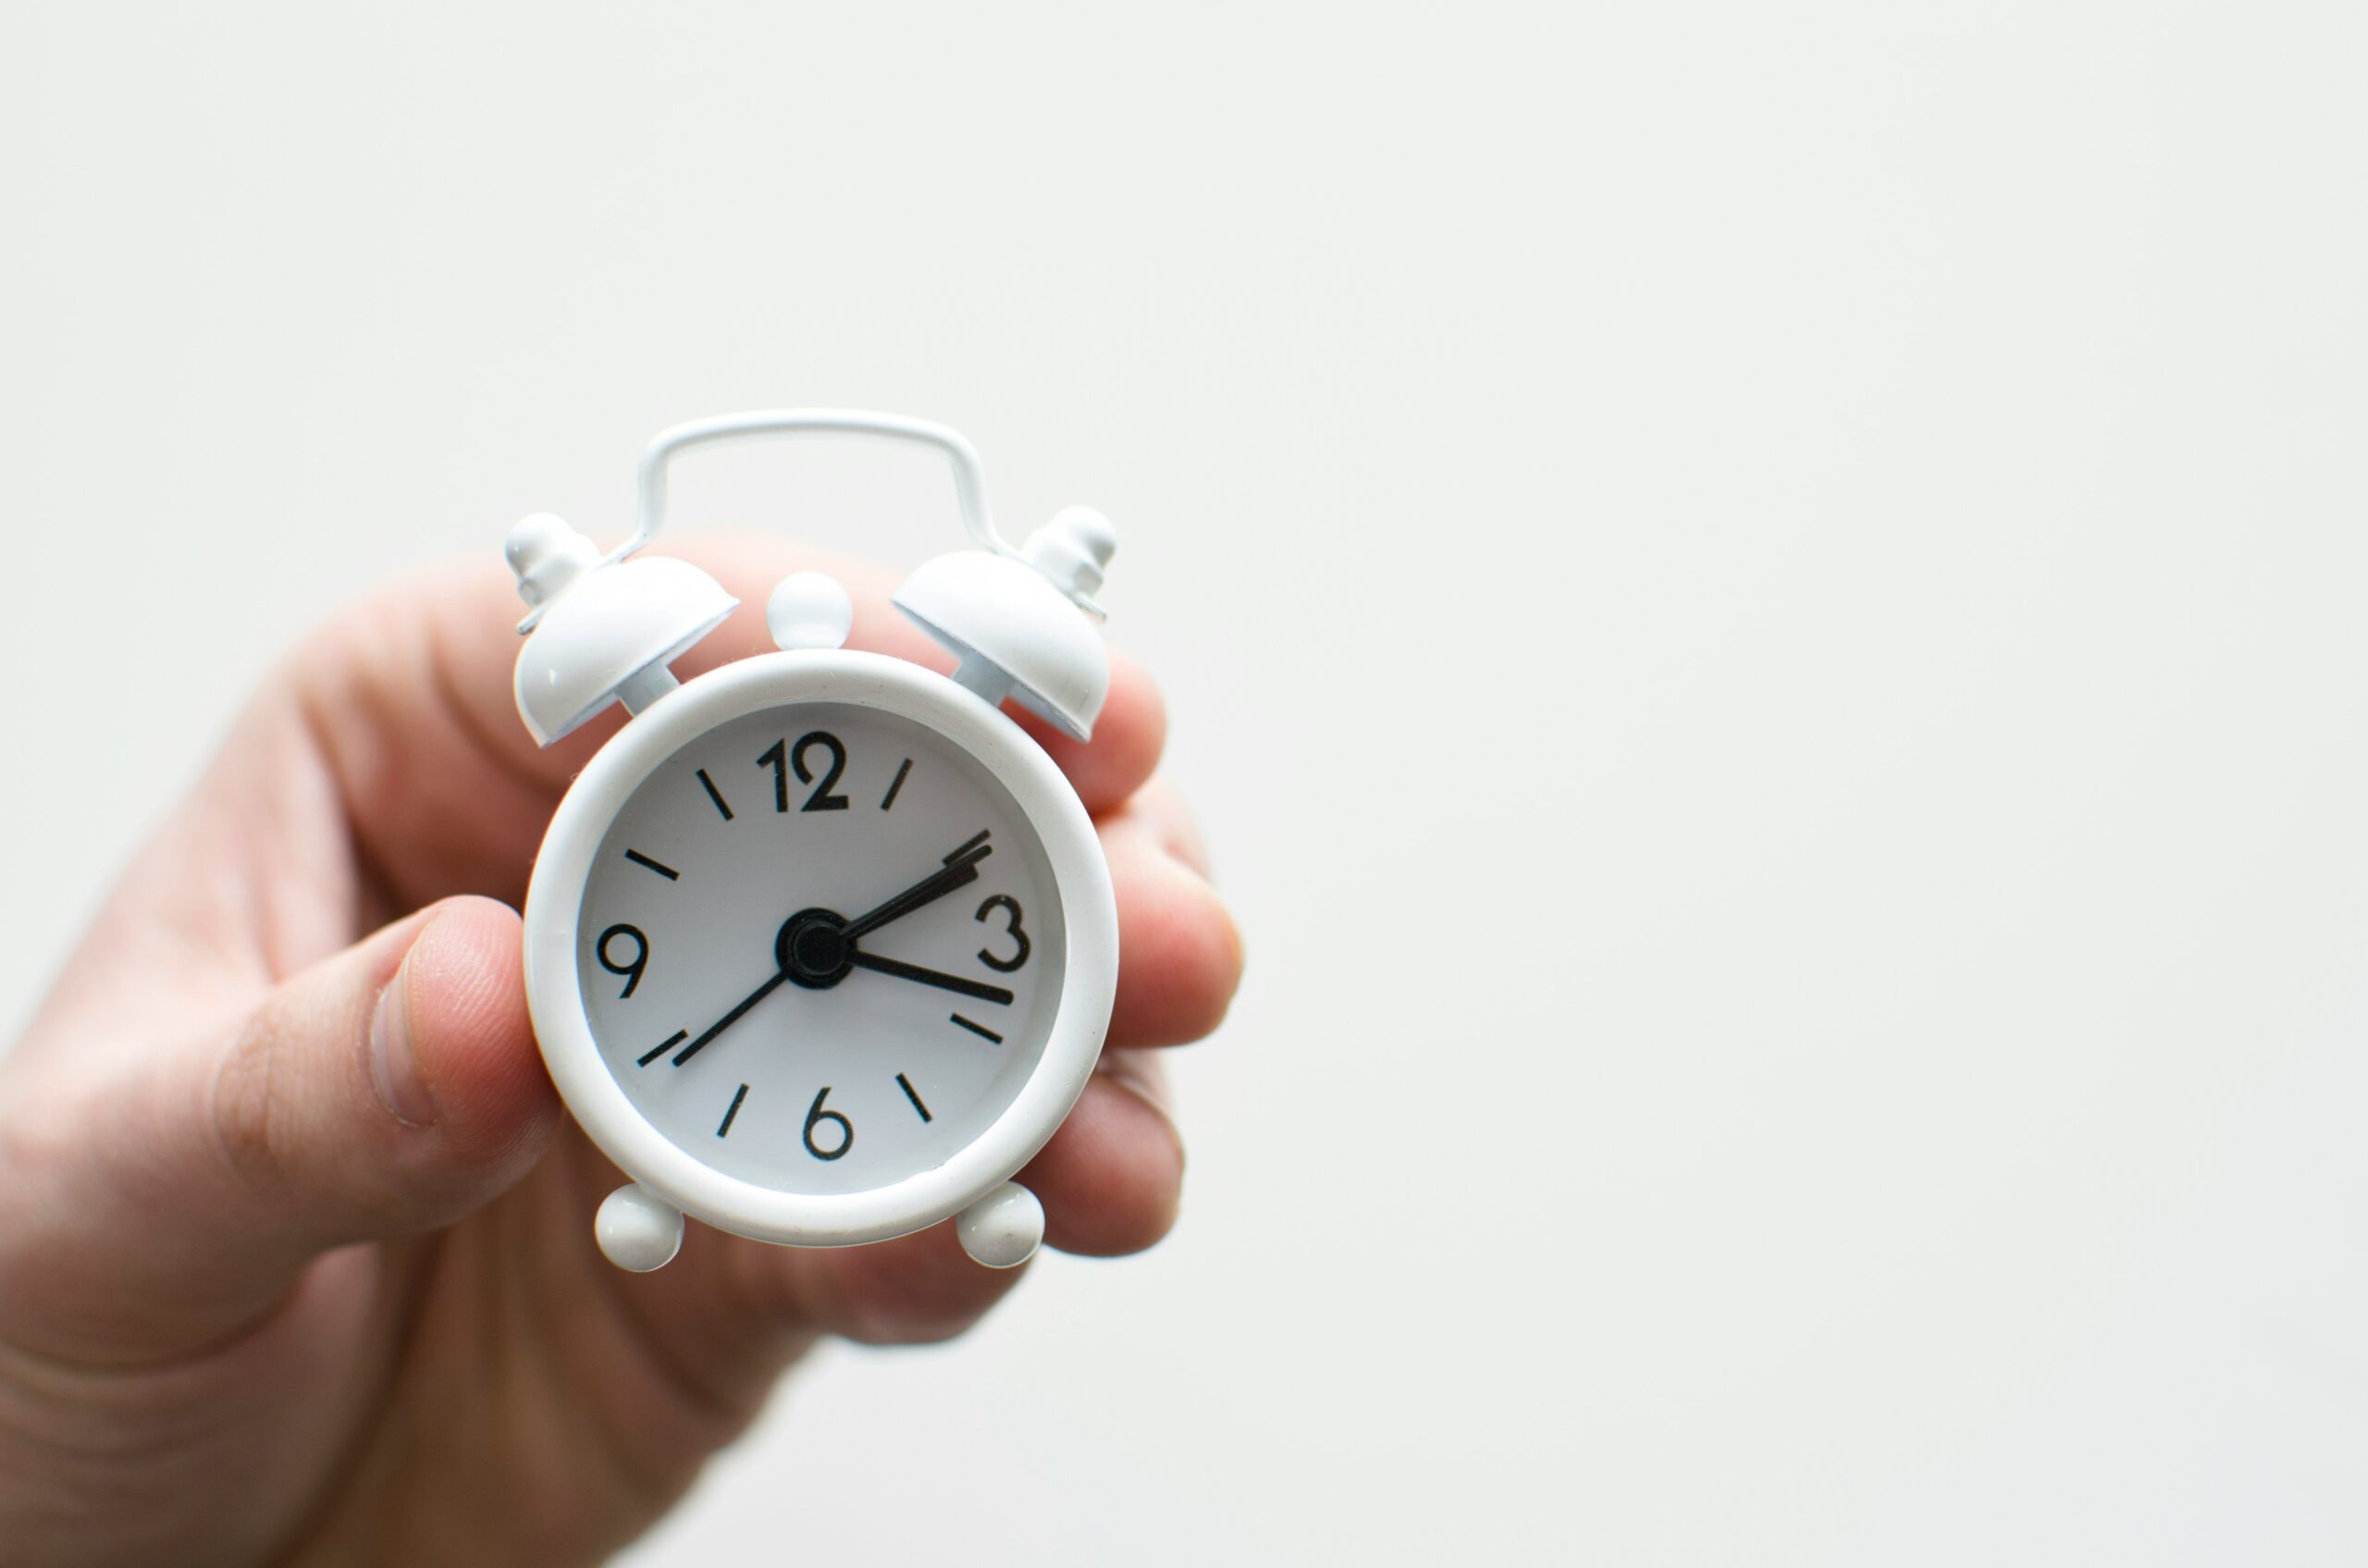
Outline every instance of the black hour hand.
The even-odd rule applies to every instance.
[[[983,830],[945,858],[943,868],[845,926],[843,935],[851,942],[931,902],[956,888],[978,879],[977,864],[993,851]]]

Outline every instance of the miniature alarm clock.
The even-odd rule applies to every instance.
[[[629,1270],[657,1269],[677,1253],[686,1215],[736,1235],[789,1246],[845,1246],[895,1238],[953,1216],[965,1251],[991,1268],[1024,1263],[1043,1235],[1042,1207],[1012,1176],[1050,1139],[1090,1080],[1111,1014],[1119,949],[1111,881],[1088,814],[1058,768],[1000,705],[1009,698],[1075,737],[1089,737],[1109,680],[1094,600],[1115,538],[1098,513],[1067,509],[1015,549],[994,529],[976,452],[956,431],[914,419],[849,411],[786,410],[727,415],[663,431],[640,459],[636,530],[610,554],[549,513],[518,523],[504,549],[527,606],[514,698],[527,730],[548,746],[616,702],[631,715],[567,790],[542,842],[524,906],[524,973],[532,1020],[549,1074],[585,1132],[632,1179],[600,1204],[594,1231],[608,1258]],[[893,602],[959,661],[952,675],[843,646],[853,617],[847,592],[829,576],[799,573],[772,588],[766,615],[777,648],[679,683],[669,665],[723,621],[738,603],[710,576],[682,560],[635,556],[662,525],[669,462],[691,449],[739,438],[804,433],[870,436],[919,444],[950,459],[972,549],[931,560],[903,583]]]

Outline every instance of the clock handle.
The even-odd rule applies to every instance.
[[[963,436],[946,426],[905,416],[860,410],[788,409],[750,411],[683,423],[662,431],[646,446],[638,463],[636,525],[631,537],[595,564],[605,566],[625,559],[646,546],[662,526],[666,509],[668,465],[677,455],[700,447],[762,437],[815,434],[856,435],[917,443],[944,454],[952,465],[957,501],[967,530],[980,546],[995,554],[1022,560],[1021,552],[1000,537],[989,510],[981,464],[974,449]],[[520,626],[521,633],[530,630],[541,612],[538,607]]]

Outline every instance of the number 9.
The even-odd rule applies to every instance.
[[[648,945],[645,934],[633,925],[621,923],[610,927],[602,932],[596,945],[596,954],[601,966],[611,973],[626,977],[626,982],[620,994],[621,999],[630,997],[638,984],[648,959]],[[621,937],[631,938],[636,950],[629,962],[621,964],[611,957],[610,948],[612,940]]]

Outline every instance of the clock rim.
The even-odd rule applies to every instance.
[[[1118,932],[1109,871],[1090,818],[1060,769],[1006,714],[945,676],[891,656],[843,649],[781,652],[744,659],[692,679],[634,718],[594,756],[557,807],[537,857],[524,904],[524,982],[538,1047],[557,1089],[586,1135],[623,1171],[692,1217],[738,1235],[782,1245],[849,1246],[909,1234],[954,1216],[1005,1182],[1050,1140],[1089,1081],[1105,1036],[1116,988]],[[618,812],[653,772],[700,734],[762,709],[805,702],[866,706],[919,723],[978,760],[1009,794],[1042,846],[1061,904],[1066,946],[1060,997],[1038,1062],[1008,1105],[980,1135],[938,1164],[880,1187],[846,1193],[790,1193],[723,1174],[670,1140],[635,1107],[601,1055],[583,1003],[577,957],[583,894],[599,847]]]

